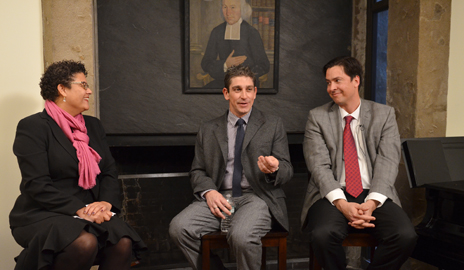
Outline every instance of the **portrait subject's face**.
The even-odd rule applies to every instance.
[[[232,25],[239,21],[241,17],[241,1],[239,0],[223,0],[222,10],[223,12],[224,17],[227,23]]]
[[[254,85],[253,80],[249,77],[243,76],[239,76],[231,79],[231,83],[229,87],[229,91],[224,87],[223,92],[225,99],[229,101],[229,110],[235,115],[240,118],[246,115],[251,109],[253,104],[256,97],[257,89]]]
[[[352,79],[344,71],[343,66],[335,66],[326,70],[327,91],[330,96],[336,104],[346,110],[350,113],[346,108],[351,107],[354,105],[359,104],[359,99],[360,99],[358,90],[359,84],[359,77],[357,76]]]

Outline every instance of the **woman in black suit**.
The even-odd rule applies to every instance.
[[[45,111],[24,118],[19,122],[13,147],[14,153],[17,157],[22,177],[20,193],[10,214],[10,226],[14,238],[24,249],[16,259],[16,269],[89,269],[97,259],[101,269],[129,269],[132,252],[147,248],[139,236],[129,225],[114,215],[121,210],[120,193],[115,163],[109,150],[102,125],[97,118],[81,115],[82,112],[89,109],[89,97],[92,93],[86,81],[87,72],[82,62],[63,61],[50,64],[40,81],[41,94],[45,101]]]

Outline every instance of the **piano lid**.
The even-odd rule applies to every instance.
[[[404,139],[402,143],[402,150],[404,159],[406,166],[409,181],[411,187],[421,187],[425,185],[450,185],[445,183],[459,181],[464,181],[464,137],[443,137],[439,138],[420,138]]]

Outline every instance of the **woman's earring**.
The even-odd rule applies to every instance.
[[[64,102],[66,102],[66,98],[64,96],[63,101]]]

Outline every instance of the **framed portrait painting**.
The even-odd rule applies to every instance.
[[[279,0],[184,0],[184,56],[183,60],[184,70],[184,76],[183,93],[188,94],[221,94],[224,86],[224,76],[228,68],[239,64],[249,66],[256,76],[255,84],[258,88],[258,94],[276,94],[278,83],[279,13]]]

